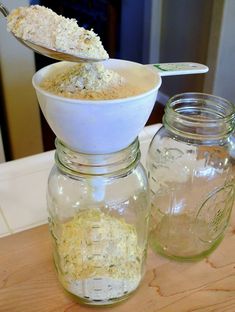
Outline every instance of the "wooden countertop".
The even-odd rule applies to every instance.
[[[45,312],[68,312],[105,311],[122,312],[126,311],[143,312],[182,312],[186,311],[209,312],[235,312],[235,211],[233,211],[232,222],[223,241],[215,251],[207,259],[193,263],[180,263],[168,260],[149,251],[147,265],[147,271],[142,284],[135,294],[122,304],[109,308],[92,308],[80,305],[72,301],[63,291],[57,280],[51,254],[51,243],[47,225],[41,226],[0,239],[0,312],[32,312],[36,311]]]

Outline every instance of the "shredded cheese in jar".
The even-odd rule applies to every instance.
[[[137,233],[134,226],[114,217],[104,213],[97,209],[90,209],[78,212],[70,221],[62,224],[61,233],[57,241],[57,248],[59,263],[59,267],[62,274],[63,282],[65,286],[68,290],[76,295],[97,300],[107,300],[111,298],[116,298],[132,291],[137,287],[140,281],[142,272],[142,262],[144,250],[138,246]]]

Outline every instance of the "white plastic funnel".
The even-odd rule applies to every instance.
[[[52,70],[60,66],[64,66],[67,62],[62,62],[50,65],[38,71],[33,78],[33,86],[35,87],[39,103],[42,111],[48,123],[58,138],[72,149],[81,153],[94,154],[103,154],[116,152],[126,147],[133,142],[145,125],[153,109],[157,96],[158,90],[161,84],[161,78],[156,68],[154,70],[152,65],[144,65],[127,61],[114,59],[110,59],[104,63],[106,68],[127,70],[135,73],[135,79],[136,83],[143,83],[148,85],[148,91],[139,95],[122,99],[108,100],[85,100],[73,99],[57,96],[45,91],[39,86],[44,77]]]
[[[105,62],[105,67],[113,69],[123,67],[128,68],[140,76],[145,77],[143,81],[148,81],[149,86],[149,91],[137,96],[127,98],[111,100],[85,100],[73,99],[57,96],[45,91],[38,86],[47,73],[59,66],[64,66],[65,62],[62,62],[47,66],[36,73],[33,78],[33,82],[41,109],[48,123],[58,138],[71,148],[82,153],[95,154],[99,154],[112,153],[120,150],[131,144],[145,125],[150,115],[156,100],[158,90],[161,84],[161,77],[157,73],[146,67],[140,64],[126,61],[111,59]]]

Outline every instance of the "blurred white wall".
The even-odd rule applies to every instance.
[[[210,68],[210,72],[206,76],[205,86],[204,91],[223,97],[235,103],[235,89],[234,85],[235,77],[235,38],[234,34],[235,26],[235,0],[225,0],[223,1],[214,1],[214,5],[212,19],[208,55],[208,64]]]
[[[223,97],[235,103],[235,90],[234,86],[235,76],[235,42],[234,38],[235,20],[235,0],[179,0],[175,1],[171,0],[148,0],[148,6],[152,6],[153,13],[144,22],[150,27],[148,31],[150,38],[147,43],[149,49],[147,58],[151,62],[172,62],[191,61],[203,63],[209,66],[209,72],[204,75],[193,75],[168,77],[164,77],[160,92],[165,100],[177,93],[192,91],[209,93]]]
[[[6,20],[1,14],[0,19],[0,66],[2,89],[3,91],[4,107],[8,132],[10,148],[13,159],[35,154],[43,151],[40,118],[39,109],[35,93],[32,86],[31,80],[35,71],[34,60],[34,53],[18,42],[6,29]],[[10,10],[16,7],[29,5],[29,1],[25,0],[10,0],[12,1],[3,0],[2,2]]]

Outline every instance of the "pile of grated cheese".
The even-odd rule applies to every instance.
[[[144,251],[138,246],[136,228],[132,225],[127,223],[123,220],[118,219],[104,213],[99,210],[89,209],[77,213],[72,219],[62,225],[61,234],[57,241],[57,250],[60,261],[60,270],[62,270],[65,281],[72,283],[81,280],[88,279],[94,277],[110,278],[118,280],[134,281],[135,285],[139,283],[141,276],[142,260]]]
[[[39,86],[47,91],[56,95],[69,98],[93,100],[102,100],[123,98],[135,95],[139,93],[139,89],[135,88],[135,86],[129,84],[125,78],[118,73],[112,70],[106,68],[102,62],[96,63],[79,63],[75,65],[65,66],[55,72],[51,71],[44,79]]]
[[[15,34],[19,38],[23,39],[50,49],[85,58],[107,59],[108,55],[104,48],[98,35],[97,35],[91,30],[86,30],[82,27],[79,27],[75,19],[69,19],[57,14],[50,9],[43,6],[35,5],[27,7],[20,7],[11,11],[7,18],[7,22],[8,30]]]

